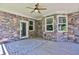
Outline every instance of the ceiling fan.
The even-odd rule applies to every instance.
[[[39,3],[37,3],[36,5],[35,3],[35,8],[29,7],[26,8],[33,9],[33,11],[31,11],[31,13],[36,12],[41,13],[40,10],[47,10],[47,8],[42,8],[44,7],[40,8],[39,6]]]

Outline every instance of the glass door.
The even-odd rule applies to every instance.
[[[26,21],[20,21],[20,38],[27,38],[28,36],[28,22]]]

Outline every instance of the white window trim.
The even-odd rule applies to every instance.
[[[34,31],[35,29],[35,20],[28,20],[33,22],[33,30],[28,30],[30,31]],[[30,24],[29,26],[31,26]]]
[[[57,31],[60,32],[68,32],[68,19],[67,15],[57,15]],[[62,31],[58,30],[58,26],[60,23],[59,22],[59,17],[66,17],[66,24],[65,22],[66,26],[66,31]],[[61,24],[65,24],[63,23],[62,23]]]
[[[50,16],[52,17],[46,17],[45,20],[45,32],[54,32],[54,16]],[[52,18],[53,22],[52,24],[53,26],[53,30],[51,31],[47,30],[47,20],[48,18]]]
[[[28,21],[22,20],[20,20],[20,39],[24,38],[28,38],[29,37],[28,32]],[[22,37],[21,34],[21,30],[22,26],[21,28],[21,22],[25,22],[26,24],[26,34],[27,36]]]

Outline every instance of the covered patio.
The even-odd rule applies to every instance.
[[[8,3],[2,3],[4,4],[0,4],[0,44],[2,44],[2,46],[0,46],[1,51],[0,54],[4,54],[17,55],[69,55],[67,54],[72,55],[74,55],[79,54],[79,43],[78,45],[79,41],[79,3],[54,3],[56,4],[52,3],[51,4],[49,3],[36,3],[38,4],[34,3],[16,3],[12,4],[14,3],[6,4]],[[39,11],[40,9],[44,8],[43,10],[45,9],[45,11]],[[38,12],[34,12],[37,10]],[[5,43],[6,42],[8,43]]]

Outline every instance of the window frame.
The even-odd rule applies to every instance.
[[[35,21],[33,20],[29,20],[29,26],[33,26],[33,30],[28,29],[30,30],[28,31],[34,31],[35,29]],[[34,22],[33,23],[33,25],[30,25],[30,21]]]
[[[57,31],[60,32],[68,32],[68,19],[67,15],[57,15]],[[66,31],[59,30],[59,26],[58,25],[61,24],[65,24],[66,26]],[[66,19],[66,23],[59,23],[59,17],[65,17]]]
[[[54,16],[50,16],[52,17],[46,17],[45,20],[45,32],[54,32]],[[52,18],[53,21],[52,24],[47,24],[47,20],[48,18]],[[49,31],[51,30],[47,30],[47,25],[52,25],[53,26],[53,30]]]

